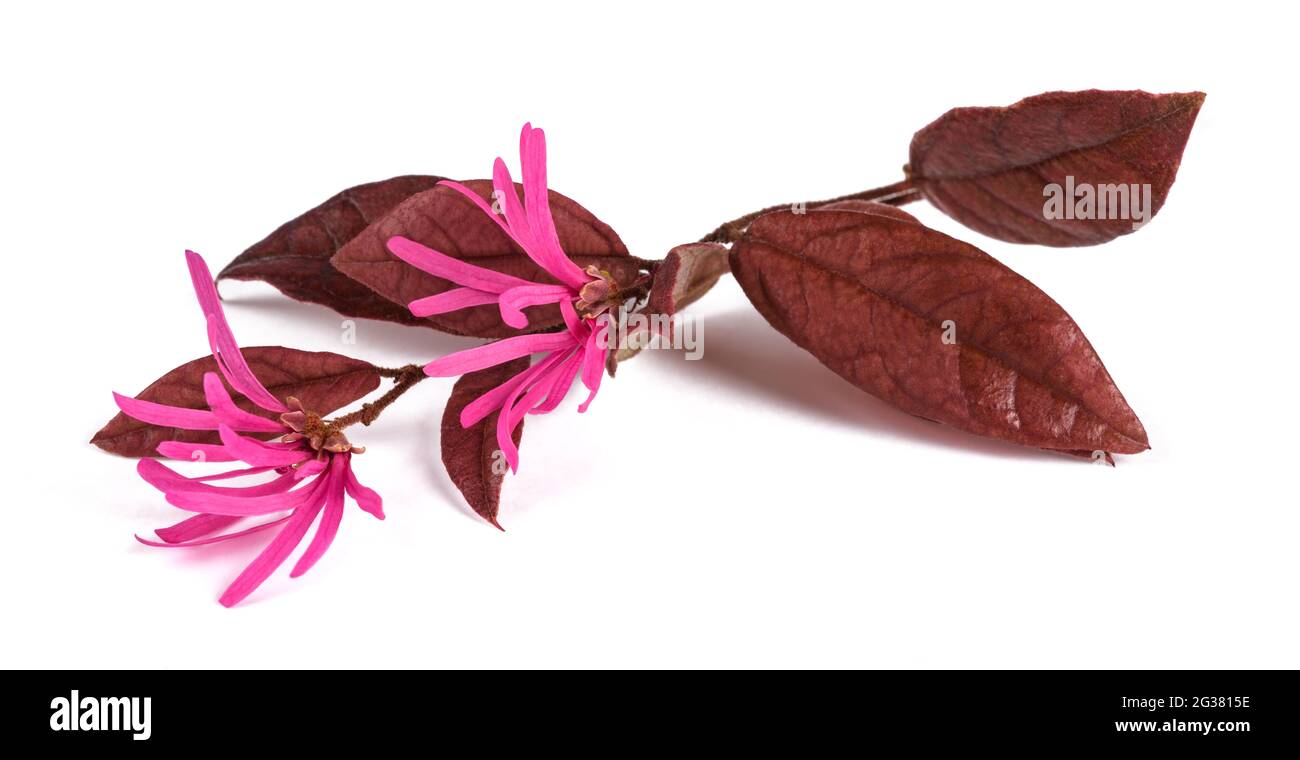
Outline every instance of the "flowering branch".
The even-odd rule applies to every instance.
[[[956,108],[914,135],[900,182],[825,200],[767,207],[724,223],[697,243],[676,246],[659,262],[633,257],[615,231],[580,205],[548,188],[545,134],[525,124],[520,136],[521,184],[498,157],[489,179],[455,182],[434,176],[406,175],[350,188],[281,227],[234,260],[221,276],[267,281],[292,297],[329,306],[345,316],[380,319],[493,341],[418,365],[384,368],[337,354],[270,346],[242,350],[233,337],[207,264],[193,251],[185,254],[211,355],[179,366],[133,397],[114,394],[120,413],[92,439],[106,450],[140,458],[137,473],[189,517],[137,540],[157,548],[193,547],[273,531],[273,537],[219,599],[232,607],[258,588],[317,527],[289,575],[298,578],[316,563],[335,539],[347,502],[382,520],[382,497],[357,481],[353,459],[365,451],[342,432],[357,423],[369,425],[425,376],[458,377],[442,415],[440,448],[448,475],[474,511],[496,527],[503,477],[518,468],[524,417],[555,412],[578,381],[589,392],[576,411],[587,411],[607,374],[639,348],[610,344],[608,316],[633,301],[650,316],[673,316],[730,273],[757,311],[777,330],[851,384],[910,414],[988,438],[1113,464],[1112,453],[1137,454],[1150,448],[1145,430],[1079,327],[1046,293],[975,246],[927,227],[899,207],[923,197],[956,220],[1001,241],[1058,246],[1095,245],[1135,231],[1165,202],[1204,93],[1048,92],[1005,108]],[[1087,190],[1062,217],[1042,200],[1061,184]],[[190,463],[243,462],[237,468],[190,476],[155,457]],[[326,416],[375,392],[384,377],[394,382],[379,398],[333,418]]]

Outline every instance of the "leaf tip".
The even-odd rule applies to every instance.
[[[1171,101],[1179,104],[1179,110],[1183,110],[1189,113],[1189,118],[1194,121],[1203,105],[1206,98],[1206,93],[1201,91],[1190,91],[1192,92],[1178,93],[1167,96]]]

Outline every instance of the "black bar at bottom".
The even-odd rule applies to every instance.
[[[833,740],[866,748],[878,742],[905,742],[908,747],[1144,748],[1231,750],[1248,745],[1292,746],[1300,705],[1292,672],[1111,672],[1095,671],[788,673],[749,672],[551,673],[219,671],[110,672],[22,671],[5,673],[0,720],[6,738],[55,749],[143,750],[155,747],[209,751],[254,749],[269,736],[296,748],[338,749],[338,742],[372,741],[433,749],[466,742],[494,752],[511,739],[536,749],[595,748],[614,753],[626,750],[699,751],[702,745],[735,749],[741,745],[811,747]]]

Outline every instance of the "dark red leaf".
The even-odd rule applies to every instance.
[[[672,315],[692,304],[709,291],[728,270],[727,248],[721,244],[695,243],[678,246],[672,249],[656,269],[648,297],[647,309],[650,313]]]
[[[441,427],[441,444],[442,458],[449,476],[474,511],[495,526],[501,528],[497,518],[501,485],[508,468],[504,455],[499,449],[496,430],[499,413],[494,413],[469,428],[462,427],[460,421],[461,410],[472,401],[529,367],[529,357],[523,357],[513,361],[464,375],[455,384],[443,415]],[[516,446],[520,444],[523,426],[522,422],[514,431],[513,440]]]
[[[377,319],[407,324],[429,326],[426,321],[413,317],[407,309],[391,302],[336,270],[330,262],[332,256],[372,222],[412,195],[435,186],[442,178],[434,176],[407,175],[349,188],[282,226],[238,256],[222,270],[216,279],[257,280],[266,281],[293,299],[328,306],[344,316]]]
[[[833,210],[854,211],[862,213],[874,214],[910,222],[919,222],[914,216],[898,207],[879,202],[859,200],[844,200],[835,202],[819,207],[819,210]]]
[[[646,301],[641,311],[650,315],[673,315],[695,302],[711,289],[728,270],[728,247],[715,243],[691,243],[672,248],[656,268]],[[640,346],[624,345],[611,348],[607,355],[606,370],[611,377],[615,375],[619,364],[636,356],[641,350]],[[612,313],[611,334],[617,334],[617,321],[621,315]]]
[[[378,369],[367,362],[328,352],[311,352],[275,346],[243,348],[243,354],[255,375],[276,398],[298,397],[308,409],[324,416],[368,394],[380,384]],[[216,431],[193,431],[147,424],[119,413],[95,435],[90,442],[109,452],[125,456],[154,456],[159,443],[169,440],[215,444],[220,442]],[[206,372],[219,372],[211,355],[188,362],[170,371],[151,384],[134,398],[178,407],[208,409],[202,386],[202,378]],[[241,408],[268,418],[276,416],[258,407],[227,384],[227,389]]]
[[[961,223],[999,240],[1055,246],[1082,246],[1105,242],[1135,229],[1131,211],[1122,219],[1046,219],[1046,186],[1073,187],[1105,191],[1113,212],[1118,212],[1117,194],[1121,186],[1150,185],[1150,202],[1146,222],[1161,208],[1177,173],[1186,142],[1205,96],[1199,92],[1156,95],[1140,91],[1052,92],[1028,98],[1006,108],[955,108],[917,133],[911,142],[909,172],[912,180],[928,200]]]
[[[981,435],[1029,446],[1073,452],[1137,453],[1148,448],[1146,433],[1082,332],[1066,312],[1041,290],[977,248],[915,223],[875,214],[831,210],[799,215],[781,211],[758,218],[731,251],[732,270],[748,297],[773,326],[848,381],[904,411]]]
[[[386,248],[387,239],[401,235],[455,258],[533,281],[555,283],[479,208],[455,190],[441,186],[410,197],[341,248],[332,261],[339,270],[404,308],[412,300],[446,291],[455,285],[412,267],[393,256]],[[610,273],[624,286],[635,280],[644,263],[630,255],[614,231],[575,202],[551,190],[550,203],[562,248],[582,269],[593,264]],[[497,306],[485,305],[427,318],[433,326],[450,333],[495,339],[519,333],[502,322]],[[527,308],[530,324],[528,331],[538,331],[563,324],[557,305]],[[464,184],[491,202],[492,184],[487,180],[472,180]]]

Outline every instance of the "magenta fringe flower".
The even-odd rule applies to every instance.
[[[118,407],[130,417],[148,423],[185,429],[219,431],[220,445],[166,441],[156,449],[165,457],[212,462],[243,461],[248,467],[200,477],[185,477],[155,459],[140,460],[137,470],[145,480],[163,492],[171,505],[199,514],[156,532],[161,541],[136,538],[146,545],[161,547],[190,547],[220,542],[281,526],[278,533],[219,598],[227,608],[243,600],[274,572],[301,542],[317,517],[321,518],[314,537],[291,572],[291,577],[301,576],[321,558],[338,532],[347,494],[365,511],[383,520],[382,501],[376,492],[360,484],[352,471],[351,456],[364,450],[351,445],[341,431],[334,431],[292,397],[282,401],[271,394],[251,372],[228,326],[209,270],[200,255],[187,251],[187,261],[197,297],[206,319],[211,350],[221,374],[229,385],[263,409],[281,415],[274,421],[238,408],[216,373],[206,373],[203,385],[209,410],[166,406],[114,393]],[[210,482],[270,472],[276,474],[272,480],[250,486],[220,487]],[[244,518],[285,513],[272,519],[236,532],[213,535]],[[277,439],[267,442],[240,433],[279,434]]]
[[[542,414],[557,408],[579,375],[590,394],[578,409],[584,413],[597,393],[605,366],[608,343],[608,324],[598,319],[617,300],[618,288],[608,274],[593,267],[583,271],[562,251],[549,205],[546,177],[546,152],[544,131],[524,125],[520,140],[524,195],[522,204],[504,161],[497,157],[493,174],[494,193],[504,212],[504,220],[477,194],[457,182],[440,182],[462,193],[495,221],[522,250],[560,284],[539,284],[461,261],[400,236],[388,239],[388,248],[394,255],[417,268],[461,286],[408,304],[413,315],[423,317],[486,304],[498,304],[503,321],[515,329],[528,327],[524,307],[558,303],[566,325],[564,331],[516,336],[446,356],[427,364],[424,371],[431,376],[457,376],[537,353],[545,355],[529,368],[465,406],[460,416],[461,425],[468,428],[498,410],[497,441],[512,471],[518,471],[518,452],[511,435],[526,414]]]

